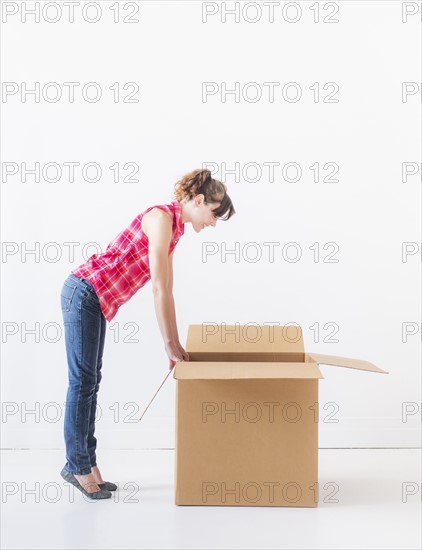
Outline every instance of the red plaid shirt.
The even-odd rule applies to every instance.
[[[182,220],[182,210],[179,201],[175,200],[167,204],[151,206],[137,216],[128,227],[116,236],[114,240],[109,243],[105,252],[98,255],[94,254],[85,262],[71,272],[75,275],[88,280],[94,288],[99,299],[101,309],[107,321],[111,321],[120,306],[129,300],[137,291],[149,281],[151,277],[149,265],[148,246],[148,238],[142,230],[141,223],[143,215],[153,208],[160,208],[169,214],[172,219],[173,225],[172,235],[168,255],[172,252],[184,231],[184,224]]]

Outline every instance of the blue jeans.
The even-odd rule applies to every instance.
[[[94,435],[97,400],[97,395],[102,376],[101,371],[106,329],[106,320],[101,310],[99,301],[94,289],[88,280],[70,274],[64,282],[61,292],[61,307],[63,316],[66,351],[68,367],[68,387],[66,399],[64,423],[64,435],[66,450],[66,460],[65,469],[74,474],[84,475],[91,473],[91,467],[96,466],[96,447],[97,441]]]

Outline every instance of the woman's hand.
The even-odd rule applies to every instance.
[[[179,350],[182,354],[182,361],[189,361],[189,355],[186,351],[181,345],[180,342],[177,342],[177,345]]]
[[[169,368],[171,371],[174,367],[176,362],[181,361],[189,361],[189,355],[184,349],[179,342],[171,342],[167,344],[166,343],[165,348],[166,352],[169,358]]]

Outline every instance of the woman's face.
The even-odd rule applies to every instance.
[[[193,200],[193,205],[191,217],[194,230],[198,233],[204,229],[209,226],[216,226],[217,221],[212,210],[218,208],[220,203],[210,203],[206,204],[204,201],[204,195],[201,194],[196,196]]]

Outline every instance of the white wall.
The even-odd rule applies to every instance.
[[[63,448],[63,405],[68,385],[59,291],[68,273],[97,250],[84,246],[93,241],[103,248],[140,212],[150,205],[170,201],[174,182],[186,172],[208,164],[227,185],[238,214],[197,235],[189,224],[176,250],[174,292],[181,343],[185,341],[188,324],[201,322],[298,324],[303,327],[306,350],[366,359],[391,373],[386,375],[322,366],[320,447],[411,447],[420,445],[420,87],[420,12],[402,23],[402,8],[412,13],[420,4],[396,2],[338,2],[337,24],[321,22],[333,10],[320,1],[320,23],[313,23],[312,2],[301,2],[302,15],[295,24],[282,19],[282,5],[274,5],[274,22],[269,22],[268,7],[254,2],[244,16],[254,19],[257,5],[263,17],[254,23],[227,15],[227,23],[220,20],[224,2],[139,2],[138,23],[112,23],[111,2],[101,2],[102,17],[96,24],[83,21],[79,8],[71,25],[65,12],[57,23],[22,21],[20,12],[3,22],[3,82],[17,82],[18,94],[3,97],[2,192],[2,447],[7,448]],[[169,370],[148,284],[121,308],[107,330],[97,432],[100,448],[168,448],[174,446],[175,380],[170,376],[140,424],[136,421]],[[65,94],[64,82],[80,82],[73,104],[65,96],[57,103],[20,97],[23,81],[29,88],[55,81]],[[215,95],[202,100],[202,82],[227,83],[227,88],[256,82],[263,97],[256,102]],[[57,162],[64,171],[60,181],[21,179],[20,164]],[[103,175],[98,182],[88,182],[77,168],[74,182],[69,181],[63,162],[99,163]],[[114,102],[109,87],[118,81],[121,92],[126,82],[139,83],[138,103]],[[130,162],[139,164],[138,182],[114,182],[109,166]],[[104,94],[95,104],[82,99],[80,89],[87,82],[98,82]],[[292,103],[282,99],[281,90],[287,82],[296,82],[303,92],[300,101]],[[297,182],[283,180],[283,165],[293,162],[301,166],[302,176]],[[301,251],[301,258],[292,263],[281,254],[285,244],[294,242]],[[338,164],[337,182],[324,182],[327,162]],[[338,83],[337,104],[322,101],[334,88],[323,89],[327,82]],[[414,163],[419,172],[402,182],[403,162]],[[240,256],[221,256],[222,247],[232,248],[239,242]],[[4,163],[16,163],[20,172],[6,178]],[[329,263],[326,243],[336,243],[335,263]],[[264,82],[278,82],[271,103]],[[320,163],[320,181],[316,184],[309,166]],[[319,82],[320,100],[316,103],[309,87]],[[218,254],[202,257],[206,244],[217,248]],[[268,242],[276,242],[274,261],[268,259]],[[403,262],[401,249],[406,241],[412,253]],[[203,23],[201,9],[218,10]],[[413,93],[402,100],[403,81]],[[254,183],[255,171],[247,165],[255,162],[261,174]],[[271,182],[267,163],[277,163]],[[76,243],[74,257],[69,257],[68,242]],[[402,420],[403,402],[411,414]],[[24,254],[39,245],[39,255]],[[238,177],[224,170],[239,167]],[[131,325],[139,328],[130,343]],[[285,15],[294,18],[294,5]],[[27,413],[38,407],[39,417]],[[257,250],[263,255],[253,262]]]

